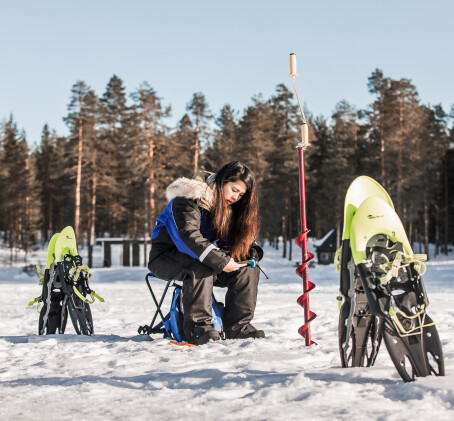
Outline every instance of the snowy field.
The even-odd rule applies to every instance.
[[[454,255],[432,260],[424,277],[430,300],[429,313],[437,324],[444,351],[446,376],[421,378],[412,383],[403,383],[393,365],[383,343],[374,368],[341,369],[337,340],[338,309],[337,304],[338,276],[332,265],[310,268],[310,278],[317,286],[311,294],[311,307],[319,316],[312,324],[312,337],[319,345],[307,347],[296,331],[303,322],[303,311],[295,302],[302,292],[301,281],[295,273],[295,263],[282,259],[279,251],[266,247],[266,255],[261,265],[271,279],[262,276],[254,325],[266,331],[267,339],[219,341],[195,348],[175,347],[157,335],[154,341],[137,335],[138,325],[150,323],[153,307],[144,279],[146,272],[143,268],[94,269],[91,285],[107,302],[92,305],[95,333],[92,337],[76,336],[69,321],[66,335],[37,336],[38,314],[35,307],[27,307],[27,303],[40,294],[36,272],[29,276],[17,268],[0,268],[0,420],[7,420],[215,420],[392,420],[413,419],[454,420]],[[223,290],[215,289],[218,300],[223,298]],[[155,288],[160,292],[164,286],[158,282]]]

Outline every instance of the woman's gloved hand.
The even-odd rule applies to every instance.
[[[230,258],[230,260],[223,270],[225,272],[232,272],[238,270],[247,265],[247,263],[241,262],[235,262],[233,258]]]
[[[257,265],[257,260],[254,258],[251,259],[239,262],[237,263],[244,264],[242,263],[249,265],[251,268],[255,268]]]
[[[261,260],[262,259],[264,254],[263,250],[258,244],[254,242],[251,247],[250,250],[250,254],[251,258],[254,258],[257,262]]]

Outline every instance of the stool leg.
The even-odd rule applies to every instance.
[[[167,283],[165,289],[163,293],[160,301],[158,305],[157,300],[149,283],[148,279],[146,279],[147,284],[151,294],[154,302],[157,308],[157,309],[154,315],[151,323],[150,326],[152,329],[154,324],[158,314],[159,314],[163,323],[165,322],[165,319],[161,311],[161,307],[165,298],[166,294],[171,282],[173,282],[171,280],[167,281]]]

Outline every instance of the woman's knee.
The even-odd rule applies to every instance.
[[[248,266],[241,268],[233,278],[234,278],[232,283],[233,283],[237,285],[241,284],[254,285],[258,285],[260,272],[258,268],[252,268]]]

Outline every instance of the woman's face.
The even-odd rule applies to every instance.
[[[230,182],[225,183],[222,188],[223,192],[224,199],[226,200],[228,205],[231,205],[240,200],[243,195],[247,192],[247,187],[245,183],[241,180]]]

